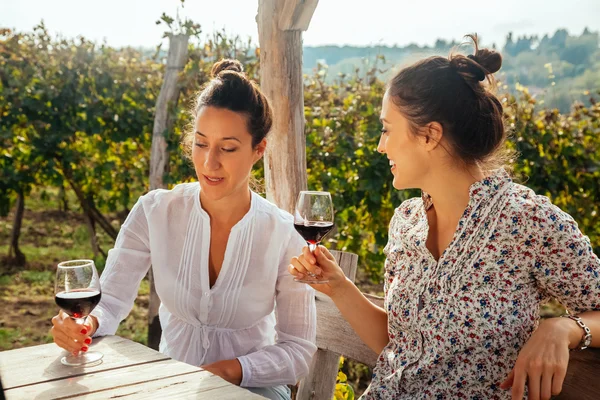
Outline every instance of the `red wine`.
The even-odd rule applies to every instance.
[[[69,292],[61,292],[55,295],[55,303],[65,312],[73,318],[82,318],[87,316],[95,307],[100,302],[101,296],[101,291],[90,289],[83,289]]]
[[[333,226],[333,222],[308,222],[301,224],[295,223],[294,225],[299,234],[309,243],[314,245],[320,242],[324,236],[328,234],[332,230]]]

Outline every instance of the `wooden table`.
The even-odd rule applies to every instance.
[[[145,346],[117,336],[94,339],[91,349],[102,352],[104,356],[101,364],[85,368],[63,366],[59,360],[66,354],[54,344],[42,345],[0,352],[0,375],[6,398],[10,400],[25,399],[30,400],[74,398],[79,399],[213,399],[217,400],[234,399],[264,399],[263,397],[231,384],[219,377],[201,369],[172,359]]]

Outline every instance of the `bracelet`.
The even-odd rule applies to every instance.
[[[586,349],[590,345],[592,341],[592,337],[591,332],[589,328],[583,321],[580,317],[569,314],[568,312],[560,317],[565,317],[570,319],[576,322],[578,326],[582,328],[584,332],[584,334],[578,346],[579,349],[582,350]]]

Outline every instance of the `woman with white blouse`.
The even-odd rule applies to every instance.
[[[313,288],[295,282],[287,272],[288,259],[300,252],[305,242],[293,227],[293,217],[250,190],[249,183],[251,168],[264,154],[267,136],[272,124],[271,108],[258,87],[243,74],[241,63],[231,60],[223,60],[213,66],[213,78],[199,95],[195,112],[195,129],[183,142],[189,150],[199,182],[180,184],[169,190],[153,190],[139,199],[121,228],[114,248],[109,251],[105,269],[101,277],[102,297],[83,330],[62,312],[53,319],[52,333],[57,344],[70,352],[87,351],[93,337],[114,334],[119,324],[130,312],[141,280],[152,266],[157,294],[161,300],[159,312],[162,334],[159,351],[175,359],[198,366],[271,399],[290,399],[290,392],[285,384],[294,384],[308,372],[310,361],[315,351],[316,319]]]
[[[380,355],[364,399],[522,399],[526,394],[531,399],[547,399],[561,391],[569,359],[569,349],[600,346],[600,261],[572,218],[531,189],[513,182],[501,165],[505,137],[502,103],[481,83],[501,68],[501,54],[484,49],[479,50],[474,36],[475,54],[470,56],[430,57],[402,70],[390,82],[383,100],[381,116],[383,127],[378,151],[389,158],[395,189],[420,188],[423,197],[408,200],[397,208],[389,226],[389,240],[385,250],[384,309],[374,306],[344,275],[324,246],[317,249],[314,255],[304,249],[303,254],[292,259],[289,272],[302,278],[307,272],[321,274],[329,283],[312,286],[331,297],[341,312],[365,343]],[[548,297],[558,298],[572,313],[565,318],[552,318],[540,321],[539,304]]]

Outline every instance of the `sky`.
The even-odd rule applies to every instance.
[[[465,34],[477,32],[485,45],[497,44],[501,47],[509,30],[515,35],[552,33],[559,28],[567,28],[571,34],[580,34],[585,27],[600,31],[600,0],[508,0],[494,1],[472,0],[451,1],[447,0],[320,0],[307,31],[303,34],[304,46],[331,45],[406,45],[412,43],[432,46],[437,38],[460,41]],[[0,0],[0,27],[14,28],[19,31],[29,31],[43,19],[51,33],[59,33],[67,37],[82,36],[99,42],[104,41],[113,46],[134,46],[153,47],[160,43],[165,27],[154,24],[163,12],[174,16],[180,4],[180,0]],[[255,19],[259,0],[187,0],[181,14],[201,24],[204,34],[224,28],[228,34],[253,37],[254,43],[259,43]]]

